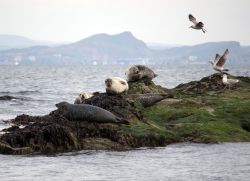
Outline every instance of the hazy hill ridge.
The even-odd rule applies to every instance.
[[[23,37],[17,37],[12,40],[4,39],[0,37],[0,45],[15,43],[18,38],[19,42],[23,41],[23,45],[32,46],[28,48],[4,50],[0,51],[0,64],[133,64],[137,63],[148,64],[186,63],[207,63],[209,59],[213,59],[216,53],[222,54],[227,47],[230,51],[230,58],[232,63],[243,63],[250,62],[248,57],[250,57],[250,47],[248,46],[242,47],[239,42],[232,41],[218,42],[213,42],[195,45],[193,46],[183,46],[157,50],[149,48],[147,44],[133,36],[131,32],[126,31],[115,35],[101,34],[97,34],[73,43],[57,46],[50,47],[48,46],[38,46],[34,40],[27,39]]]

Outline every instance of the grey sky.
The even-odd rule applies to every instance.
[[[169,44],[196,44],[211,41],[234,40],[239,41],[244,45],[250,45],[250,26],[249,22],[250,16],[250,0],[0,0],[0,34],[13,34],[25,36],[37,40],[64,41],[75,41],[97,33],[102,33],[115,34],[124,31],[130,31],[137,37],[147,42],[157,42]],[[188,13],[191,13],[199,20],[203,21],[207,30],[205,35],[200,31],[193,30],[188,28],[191,24],[188,20]]]

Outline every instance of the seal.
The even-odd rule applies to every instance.
[[[164,99],[171,98],[175,97],[174,96],[170,94],[164,93],[166,94],[162,94],[156,93],[158,94],[139,94],[131,95],[132,99],[140,103],[143,107],[147,107],[151,106],[160,101]]]
[[[106,110],[99,107],[86,104],[71,104],[67,102],[61,102],[57,104],[56,105],[56,106],[61,114],[69,120],[72,121],[84,121],[102,123],[112,123],[123,124],[127,124],[129,123],[126,119],[120,118],[116,116],[112,113]]]
[[[128,91],[129,87],[127,81],[119,77],[110,77],[112,78],[107,78],[105,81],[106,89],[106,93],[109,94],[119,94],[126,93]]]
[[[128,69],[125,73],[126,77],[127,75],[127,80],[130,82],[139,81],[137,80],[146,79],[147,81],[151,81],[154,78],[158,76],[158,75],[154,73],[151,69],[143,65],[134,65]]]
[[[80,104],[84,103],[84,100],[88,99],[94,96],[94,94],[92,93],[85,92],[81,92],[77,97],[74,102],[74,104]]]

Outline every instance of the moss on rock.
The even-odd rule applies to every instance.
[[[142,80],[134,82],[128,82],[129,86],[129,89],[128,94],[139,94],[156,93],[167,93],[168,91],[168,89],[163,87],[159,85],[157,85],[152,81],[145,81],[143,78]]]
[[[152,82],[144,82],[130,83],[130,90],[129,94],[160,93],[170,92],[178,96],[178,100],[174,98],[163,100],[152,106],[145,108],[132,101],[126,96],[111,96],[104,94],[97,95],[85,102],[87,103],[104,108],[119,116],[129,119],[130,125],[120,125],[108,123],[104,124],[87,122],[87,120],[80,121],[70,121],[58,114],[54,111],[48,115],[42,116],[34,116],[22,115],[15,118],[12,122],[15,126],[8,129],[6,133],[0,136],[0,153],[7,154],[19,154],[33,152],[49,153],[52,152],[61,152],[86,149],[107,149],[116,150],[141,147],[142,146],[153,147],[166,145],[170,143],[183,142],[213,143],[224,142],[229,142],[250,141],[250,78],[244,77],[234,77],[240,79],[240,83],[230,90],[221,83],[221,77],[217,74],[213,74],[198,81],[182,84],[171,90],[156,85]],[[23,128],[19,128],[18,125],[27,125]]]

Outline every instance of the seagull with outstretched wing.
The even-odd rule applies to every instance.
[[[190,13],[189,15],[189,19],[193,24],[193,25],[189,27],[197,30],[202,30],[204,34],[206,31],[204,28],[204,24],[201,22],[197,22],[196,18],[192,15]]]
[[[215,59],[212,61],[209,62],[212,64],[214,70],[218,71],[224,73],[222,72],[228,71],[228,69],[224,69],[224,67],[223,67],[227,60],[228,59],[229,51],[227,48],[222,56],[221,56],[218,54],[216,54]]]

